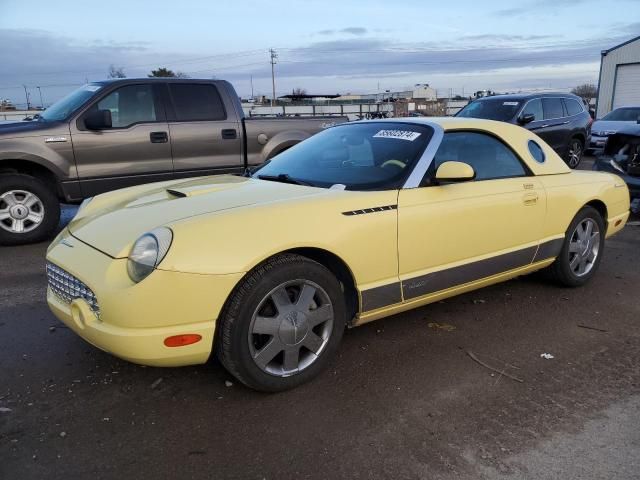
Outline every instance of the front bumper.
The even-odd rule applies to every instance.
[[[588,149],[592,151],[593,153],[598,152],[603,150],[607,140],[607,137],[601,136],[596,136],[592,134],[590,138]]]
[[[48,288],[47,299],[50,308],[56,317],[89,343],[116,356],[135,363],[153,366],[178,366],[205,363],[212,351],[216,320],[227,297],[243,274],[217,275],[205,275],[157,270],[137,285],[129,279],[126,269],[126,259],[113,259],[65,233],[56,239],[47,254],[47,261],[65,270],[87,285],[95,294],[99,307],[99,317],[84,298],[76,298],[68,302]],[[168,336],[194,333],[203,337],[199,342],[181,347],[166,347],[163,342]],[[62,236],[66,242],[61,243]]]

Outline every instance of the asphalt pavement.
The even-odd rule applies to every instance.
[[[171,369],[144,368],[117,359],[89,345],[58,322],[48,310],[45,299],[44,244],[0,248],[0,479],[7,479],[331,479],[640,479],[640,249],[640,226],[632,225],[608,241],[599,273],[585,288],[561,289],[538,275],[523,277],[347,331],[337,357],[319,378],[290,392],[262,395],[237,384],[216,360],[202,366]]]

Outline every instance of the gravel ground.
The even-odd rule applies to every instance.
[[[640,226],[630,226],[608,242],[600,271],[591,283],[580,289],[561,289],[536,276],[524,277],[347,331],[337,358],[320,378],[293,391],[272,395],[258,394],[236,383],[215,360],[203,366],[174,369],[145,368],[121,361],[88,345],[61,324],[48,311],[45,300],[46,282],[42,266],[46,244],[0,249],[0,479],[172,478],[295,479],[636,479],[640,478],[640,285]],[[470,357],[469,352],[499,372],[484,368]]]

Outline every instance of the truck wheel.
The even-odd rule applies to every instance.
[[[594,276],[598,268],[604,252],[605,235],[606,227],[601,215],[597,210],[589,206],[584,206],[574,218],[566,233],[562,249],[555,261],[549,268],[549,272],[554,280],[561,285],[569,287],[576,287],[584,285]]]
[[[59,222],[60,216],[60,206],[56,195],[40,179],[24,174],[2,174],[0,178],[0,245],[15,245],[35,242],[44,240],[52,235]]]
[[[582,141],[578,137],[573,137],[570,141],[567,148],[566,161],[567,165],[572,169],[574,169],[580,164],[583,154],[584,150],[584,146]]]
[[[335,352],[344,332],[346,317],[345,301],[339,282],[330,271],[320,264],[299,255],[283,254],[268,260],[249,273],[234,291],[221,316],[217,328],[217,355],[226,369],[240,381],[251,388],[262,391],[274,392],[293,388],[315,377],[327,364]]]

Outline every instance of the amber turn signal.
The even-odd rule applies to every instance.
[[[183,335],[178,335],[167,337],[164,341],[165,346],[170,347],[177,347],[184,346],[196,343],[202,339],[202,336],[197,334],[181,334]]]

